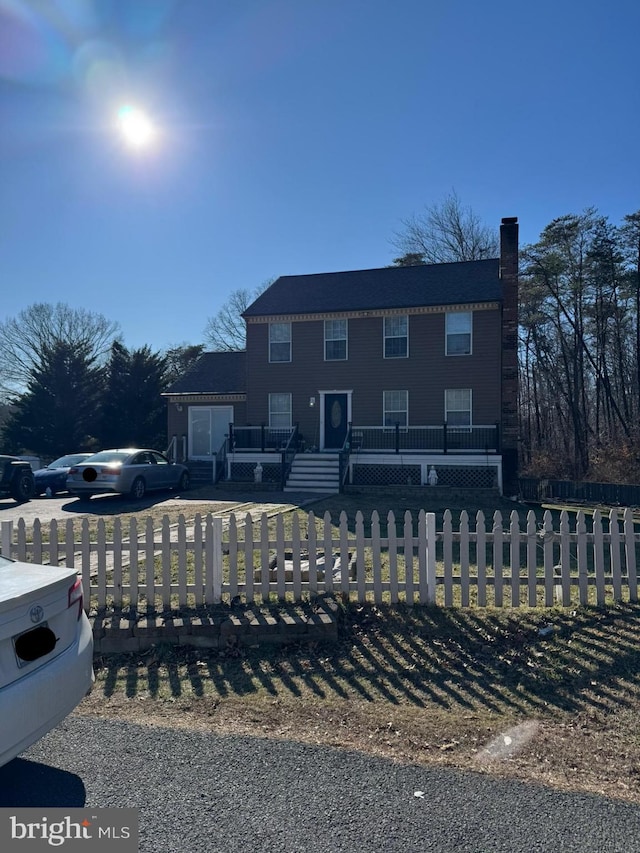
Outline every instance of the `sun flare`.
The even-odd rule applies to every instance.
[[[125,143],[132,148],[145,148],[151,145],[154,141],[157,135],[157,131],[149,117],[139,108],[127,105],[120,108],[118,115],[118,121],[121,134]]]

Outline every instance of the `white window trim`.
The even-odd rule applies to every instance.
[[[383,359],[392,359],[409,358],[409,315],[394,315],[383,317]],[[403,317],[406,321],[406,336],[401,337],[406,337],[406,355],[395,355],[387,356],[386,351],[386,339],[394,339],[401,336],[391,336],[386,334],[386,326],[387,320],[393,319],[397,319],[397,317]]]
[[[275,429],[290,429],[292,425],[292,394],[288,392],[274,392],[268,394],[269,427]],[[289,422],[287,426],[281,425],[275,426],[272,422],[272,417],[273,413],[272,408],[272,397],[276,396],[284,396],[288,397],[289,403],[289,409],[288,414],[289,418]],[[283,414],[283,412],[278,412],[278,414]]]
[[[445,355],[452,357],[468,356],[473,354],[473,311],[467,311],[463,312],[445,312]],[[449,352],[448,341],[449,343],[448,318],[451,316],[459,315],[462,314],[467,314],[470,318],[469,343],[469,353],[461,353]]]
[[[391,425],[386,424],[386,415],[389,410],[386,407],[386,393],[397,393],[401,392],[405,394],[406,404],[406,424],[400,424],[401,429],[408,427],[409,423],[409,392],[405,389],[389,389],[387,390],[383,390],[383,397],[382,426],[386,429],[391,429],[395,428],[395,424]],[[393,411],[399,411],[398,409]]]
[[[348,319],[345,319],[345,338],[327,338],[327,322],[335,322],[332,320],[324,320],[324,361],[343,361],[348,360],[348,338],[349,332]],[[345,357],[340,359],[332,358],[327,358],[327,343],[330,341],[340,341],[345,340]]]
[[[454,429],[459,428],[465,429],[473,426],[473,390],[469,388],[450,388],[444,390],[444,420],[447,425]],[[447,407],[447,393],[450,391],[464,391],[469,393],[469,409],[457,409],[452,411],[469,411],[469,424],[461,425],[463,424],[453,424],[449,425],[448,418],[449,411]]]
[[[211,439],[212,425],[214,414],[225,414],[225,420],[227,425],[234,422],[234,407],[227,405],[211,405],[207,406],[188,406],[188,426],[187,430],[189,455],[189,459],[206,460],[210,460],[217,449]],[[203,455],[193,453],[194,441],[194,434],[196,415],[204,413],[208,412],[209,424],[209,431],[210,439],[208,452]]]
[[[269,363],[277,364],[279,363],[283,364],[292,362],[292,326],[291,322],[278,322],[276,323],[269,323],[269,334],[268,347]],[[278,344],[287,343],[284,341],[271,341],[271,334],[272,328],[277,325],[289,327],[289,339],[288,343],[289,347],[289,358],[284,360],[273,360],[271,356],[272,350],[271,351],[272,344]]]

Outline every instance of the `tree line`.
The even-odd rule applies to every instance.
[[[628,482],[640,482],[640,210],[627,215],[616,225],[594,208],[554,219],[542,232],[538,241],[520,248],[519,405],[522,473],[534,476]],[[218,314],[206,321],[204,344],[176,346],[164,352],[153,352],[147,347],[129,350],[119,341],[118,326],[99,315],[61,305],[36,305],[0,325],[0,393],[13,404],[2,430],[2,452],[54,456],[67,451],[133,444],[163,448],[166,442],[166,409],[161,393],[207,349],[215,351],[245,348],[244,309],[271,283],[270,279],[255,289],[234,291]],[[406,220],[391,242],[398,252],[394,266],[482,259],[499,255],[498,230],[485,225],[454,193]]]
[[[640,482],[640,210],[627,215],[616,225],[593,207],[583,212],[557,217],[543,230],[538,241],[520,248],[519,405],[522,473],[541,477]],[[403,222],[403,228],[392,242],[402,254],[393,261],[398,265],[481,259],[498,255],[498,233],[487,226],[452,193],[448,198]]]
[[[626,215],[618,226],[592,208],[578,214],[562,216],[552,221],[543,231],[537,243],[522,247],[520,262],[520,404],[523,470],[542,476],[626,482],[638,481],[640,474],[640,211]]]
[[[68,452],[127,446],[164,448],[167,442],[166,405],[161,393],[198,358],[204,345],[180,345],[163,352],[154,352],[147,346],[129,350],[118,337],[118,325],[99,315],[59,303],[34,305],[0,325],[0,338],[5,343],[0,358],[0,379],[5,415],[1,431],[2,451],[6,453],[35,455],[49,459]]]

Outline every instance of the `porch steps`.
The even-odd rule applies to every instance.
[[[338,454],[330,453],[300,453],[295,456],[292,466],[284,491],[310,491],[318,493],[334,494],[339,492],[339,459]]]
[[[190,470],[191,484],[195,487],[210,484],[213,482],[213,465],[212,461],[198,461],[190,460],[185,463]]]

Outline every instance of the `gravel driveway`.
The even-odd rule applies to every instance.
[[[140,853],[330,853],[383,853],[387,851],[449,853],[640,853],[640,810],[635,806],[594,796],[562,793],[536,785],[496,780],[486,775],[397,764],[358,753],[288,742],[141,726],[116,721],[92,720],[74,715],[24,755],[0,770],[0,807],[134,807],[140,810]]]
[[[81,515],[101,515],[101,508],[107,509],[107,514],[112,515],[115,507],[129,511],[136,505],[132,501],[121,497],[112,495],[96,496],[90,502],[82,501],[68,495],[49,498],[43,497],[36,497],[25,503],[17,504],[10,498],[0,500],[0,521],[18,521],[21,517],[28,524],[32,524],[34,520],[38,519],[43,522],[48,522],[55,518],[59,520],[75,517]],[[143,501],[139,506],[159,505],[177,500],[171,493],[150,496],[148,500]]]
[[[25,503],[18,504],[10,498],[0,499],[0,521],[17,521],[22,517],[28,525],[37,519],[47,523],[53,519],[62,520],[85,515],[96,517],[103,515],[113,516],[119,513],[139,512],[151,507],[184,507],[184,513],[188,517],[194,504],[200,507],[208,502],[219,509],[226,506],[228,512],[235,508],[253,506],[264,510],[305,506],[327,496],[308,493],[284,493],[275,491],[255,493],[206,488],[191,491],[177,497],[173,492],[160,492],[147,495],[141,502],[118,495],[101,495],[93,497],[90,501],[81,501],[68,495],[50,498],[42,497],[34,498]]]

